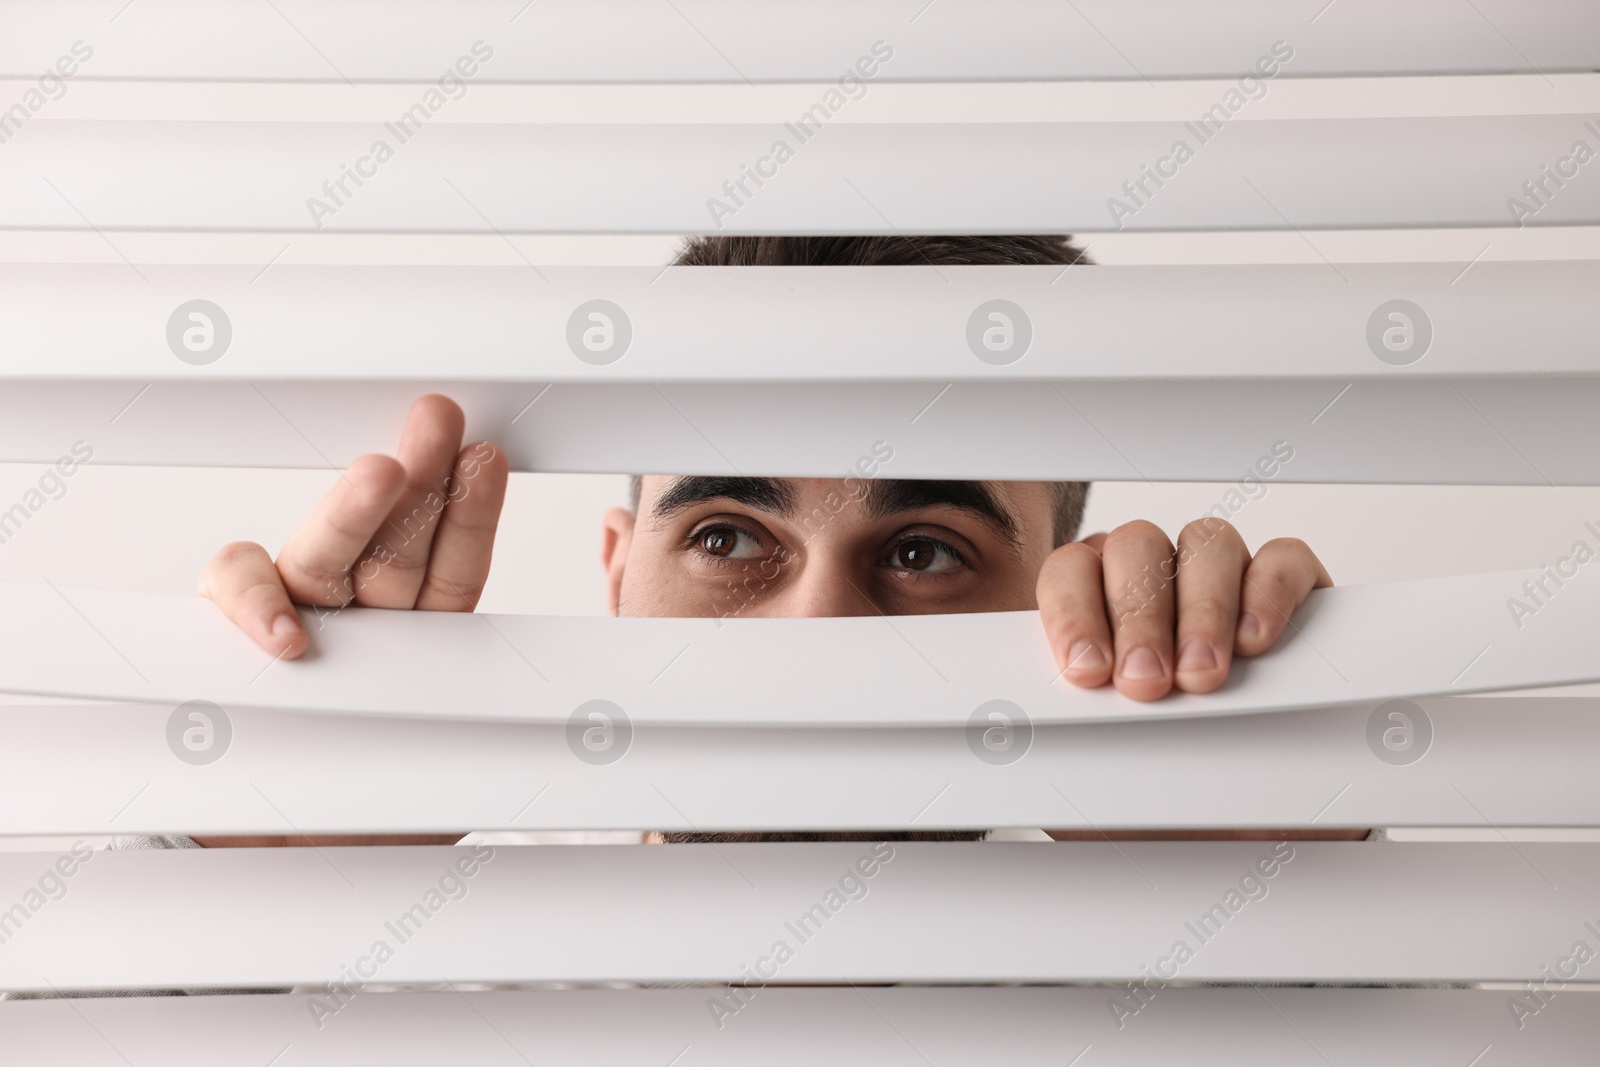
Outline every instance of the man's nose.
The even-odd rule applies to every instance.
[[[874,601],[866,578],[853,570],[843,561],[832,561],[813,557],[806,562],[806,566],[787,583],[768,605],[769,610],[762,613],[777,617],[839,617],[883,614],[880,606]]]

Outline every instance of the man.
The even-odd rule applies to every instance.
[[[604,517],[601,552],[613,615],[709,617],[888,615],[1037,609],[1065,679],[1084,688],[1110,684],[1130,699],[1151,702],[1175,690],[1208,693],[1224,683],[1234,656],[1255,656],[1276,644],[1308,592],[1333,583],[1314,553],[1299,539],[1272,539],[1252,554],[1231,524],[1211,516],[1188,524],[1173,542],[1156,526],[1139,520],[1075,541],[1088,487],[1083,483],[799,479],[644,476],[635,478],[633,508],[614,508]],[[361,456],[288,541],[276,560],[258,543],[224,545],[206,569],[198,588],[265,650],[291,660],[309,643],[292,604],[473,611],[489,576],[493,540],[508,478],[506,456],[487,442],[463,446],[464,415],[448,397],[423,396],[411,410],[395,456]],[[690,239],[676,261],[682,266],[1010,264],[1073,264],[1084,258],[1064,237],[714,237]],[[471,492],[450,492],[470,479]],[[419,535],[416,516],[430,517]]]
[[[666,616],[803,616],[936,613],[1038,609],[1065,677],[1077,686],[1113,685],[1132,700],[1156,700],[1174,689],[1205,693],[1223,684],[1233,655],[1253,656],[1272,647],[1309,591],[1332,583],[1310,548],[1294,538],[1269,541],[1252,555],[1230,523],[1210,517],[1181,530],[1176,547],[1159,528],[1138,521],[1075,542],[1087,489],[1084,483],[857,481],[853,487],[834,479],[694,478],[644,475],[635,484],[635,510],[615,509],[605,516],[602,549],[612,614]],[[508,469],[503,453],[485,444],[462,446],[463,414],[448,398],[427,395],[414,405],[395,456],[361,456],[274,559],[259,544],[229,543],[211,561],[198,588],[266,650],[292,660],[308,643],[290,603],[471,611],[486,584]],[[692,239],[677,260],[684,265],[1074,263],[1083,257],[1065,239],[1049,237],[888,238],[711,238]],[[420,536],[396,536],[431,494],[444,494],[450,477],[472,479],[472,491],[450,502]],[[821,523],[811,520],[831,492],[853,502]]]

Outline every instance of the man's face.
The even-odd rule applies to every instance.
[[[620,507],[607,513],[602,558],[607,570],[611,611],[617,615],[684,617],[847,616],[1025,610],[1037,608],[1035,587],[1041,566],[1053,547],[1054,497],[1047,483],[644,476],[637,516]]]

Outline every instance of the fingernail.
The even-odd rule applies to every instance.
[[[1160,677],[1164,672],[1161,662],[1153,651],[1145,647],[1132,649],[1124,658],[1122,668],[1122,677],[1131,680],[1141,680]]]
[[[1253,614],[1247,613],[1241,616],[1238,625],[1238,636],[1244,638],[1256,638],[1261,632],[1260,620]]]
[[[273,622],[271,629],[273,636],[279,638],[287,638],[301,633],[301,627],[297,617],[288,613],[284,613],[277,616]]]
[[[1073,645],[1066,659],[1064,669],[1070,671],[1089,671],[1103,668],[1106,663],[1106,657],[1098,645],[1086,639],[1079,641]]]
[[[1208,642],[1195,638],[1186,643],[1181,652],[1177,667],[1179,673],[1206,671],[1215,669],[1217,665],[1217,658],[1214,650]]]

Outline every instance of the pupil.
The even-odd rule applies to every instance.
[[[909,541],[902,544],[900,554],[904,566],[910,569],[921,570],[926,569],[933,562],[935,553],[932,544],[926,541]]]
[[[733,539],[726,531],[709,531],[703,536],[702,545],[707,552],[717,555],[725,555],[732,551]]]

